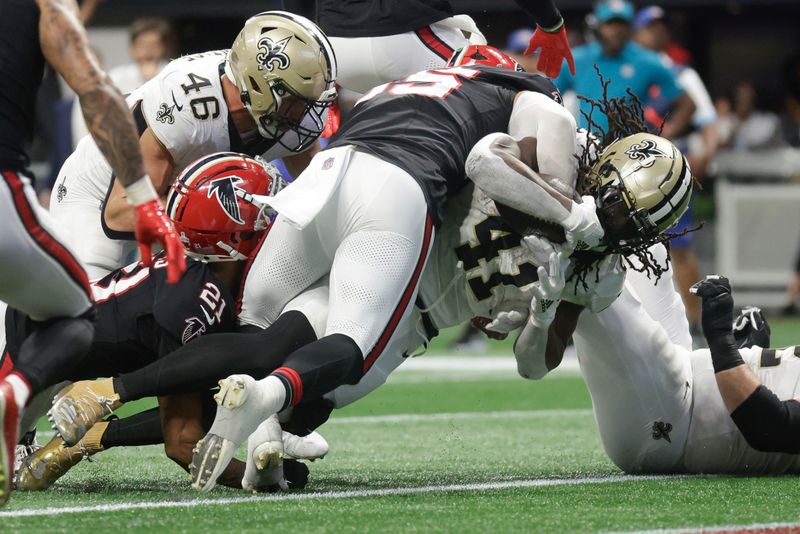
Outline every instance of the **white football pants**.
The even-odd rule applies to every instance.
[[[355,38],[329,37],[337,59],[338,72],[337,83],[349,90],[365,94],[372,88],[387,82],[402,79],[416,72],[444,67],[455,49],[468,45],[469,41],[459,29],[440,23],[436,23],[416,30],[400,34],[377,37],[359,37]]]
[[[40,205],[28,178],[20,173],[2,170],[0,182],[0,213],[5,214],[0,240],[0,300],[30,316],[33,320],[42,321],[59,317],[78,317],[87,312],[92,305],[91,291],[85,270],[72,251],[64,242],[57,225],[46,211]]]
[[[275,320],[289,302],[330,272],[329,310],[324,335],[343,334],[351,338],[365,355],[365,372],[389,345],[398,327],[412,312],[420,278],[433,242],[434,231],[422,190],[415,180],[403,170],[364,151],[354,150],[343,169],[340,183],[332,192],[323,185],[323,195],[330,195],[310,223],[300,229],[280,214],[246,269],[239,321],[265,328]],[[313,179],[315,172],[329,168],[332,151],[323,151],[317,155],[297,181],[298,185],[304,178]]]

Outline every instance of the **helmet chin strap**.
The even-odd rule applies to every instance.
[[[242,254],[231,246],[221,241],[217,242],[217,246],[229,253],[229,259],[219,261],[236,261],[247,260],[249,256]]]
[[[229,245],[219,240],[216,245],[227,252],[228,252],[228,256],[218,255],[209,255],[199,254],[195,252],[186,251],[186,255],[194,259],[207,263],[239,261],[247,260],[249,257],[241,253]]]

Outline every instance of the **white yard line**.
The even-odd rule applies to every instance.
[[[365,424],[407,422],[417,422],[443,420],[458,419],[530,418],[588,416],[592,414],[592,409],[546,409],[542,410],[516,411],[514,410],[504,411],[474,412],[435,413],[425,414],[403,414],[368,416],[349,416],[333,417],[325,424]]]
[[[800,528],[800,522],[776,522],[774,523],[759,523],[739,525],[713,526],[701,526],[670,529],[643,530],[631,531],[619,531],[609,532],[605,534],[628,534],[632,533],[645,534],[678,534],[728,532],[740,532],[757,531],[763,534],[764,531],[783,529],[791,529],[795,530]]]
[[[592,409],[545,409],[541,410],[520,410],[477,412],[443,412],[424,414],[397,414],[366,416],[334,416],[326,422],[325,426],[335,425],[368,424],[374,424],[404,422],[414,422],[437,421],[456,419],[471,419],[520,418],[576,417],[592,415]],[[52,438],[56,433],[52,430],[37,431],[40,444]]]
[[[0,519],[11,517],[39,517],[81,513],[115,512],[129,510],[144,510],[170,508],[188,508],[276,501],[298,501],[340,499],[433,493],[500,490],[519,488],[527,488],[592,484],[599,484],[649,480],[662,480],[682,477],[666,476],[633,476],[621,475],[617,476],[565,479],[534,479],[448,485],[442,486],[427,486],[313,493],[296,493],[260,496],[213,499],[197,499],[181,501],[146,502],[64,507],[24,509],[0,512]]]

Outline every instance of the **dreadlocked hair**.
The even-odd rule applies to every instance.
[[[589,132],[584,150],[577,156],[578,164],[578,176],[576,190],[580,195],[591,195],[596,196],[600,185],[599,176],[593,170],[594,165],[605,148],[619,139],[642,132],[650,130],[645,120],[642,103],[636,95],[628,88],[624,97],[608,97],[608,87],[611,81],[605,79],[596,64],[594,67],[602,87],[602,96],[600,100],[595,100],[578,95],[580,100],[589,104],[589,111],[581,110],[581,114],[586,121]],[[692,228],[688,228],[676,233],[664,232],[650,239],[633,242],[611,244],[600,258],[610,253],[622,254],[624,264],[635,271],[645,273],[649,279],[655,278],[656,283],[668,269],[670,260],[669,247],[665,265],[660,264],[649,249],[654,244],[667,242],[672,239],[700,229],[702,224]],[[572,255],[574,267],[570,280],[575,279],[575,289],[580,284],[588,290],[586,279],[599,260],[597,253],[578,252]],[[608,126],[603,128],[594,119],[596,112],[606,116]],[[663,121],[655,133],[661,134],[664,125]],[[595,272],[595,282],[599,281],[599,268]],[[634,256],[639,262],[631,261]]]

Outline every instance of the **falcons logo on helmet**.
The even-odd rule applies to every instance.
[[[284,70],[290,66],[290,58],[283,52],[292,36],[284,38],[276,43],[266,35],[259,40],[258,45],[259,52],[255,58],[261,67],[272,72],[276,67],[277,62],[277,69]]]
[[[237,190],[242,190],[235,185],[244,182],[242,178],[235,176],[230,176],[212,180],[208,191],[208,197],[215,195],[219,203],[230,219],[239,224],[245,224],[241,217],[240,208],[238,203]]]
[[[661,157],[666,158],[670,156],[657,147],[655,142],[649,139],[646,139],[641,142],[633,145],[624,153],[628,155],[630,159],[640,160],[643,167],[651,167],[655,162],[655,158]]]

